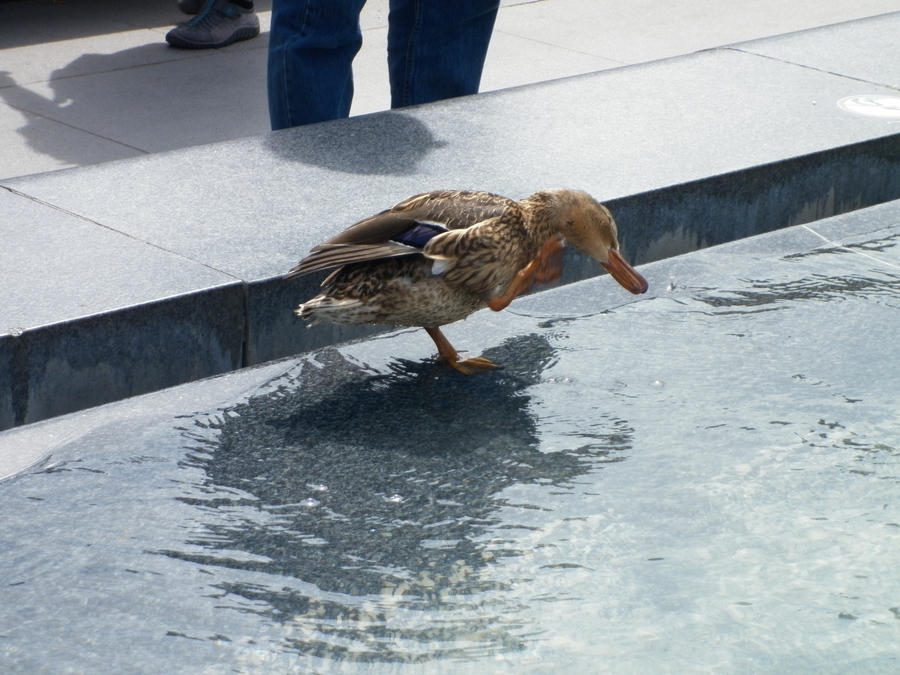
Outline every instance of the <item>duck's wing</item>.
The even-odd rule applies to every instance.
[[[432,273],[441,275],[447,284],[477,295],[492,296],[505,287],[521,268],[528,263],[531,256],[531,238],[528,227],[526,214],[518,204],[514,203],[499,215],[484,220],[464,229],[447,231],[435,236],[428,241],[422,252],[425,257],[433,260]]]
[[[396,214],[404,214],[420,221],[439,223],[449,230],[464,229],[490,218],[498,216],[512,206],[518,206],[516,201],[490,192],[466,190],[437,190],[413,196],[396,205],[390,211]]]
[[[497,215],[517,203],[504,197],[487,192],[439,190],[415,195],[386,210],[358,222],[331,239],[313,248],[308,256],[286,274],[285,279],[334,268],[348,264],[416,254],[434,237],[450,230],[465,228]]]

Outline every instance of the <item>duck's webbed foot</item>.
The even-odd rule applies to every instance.
[[[449,341],[437,327],[426,327],[425,330],[434,341],[438,349],[439,358],[447,362],[451,367],[464,374],[468,375],[480,371],[494,369],[499,367],[488,359],[481,357],[474,357],[460,361],[458,353]]]
[[[476,372],[487,370],[497,369],[501,367],[486,358],[480,357],[473,357],[462,361],[456,360],[448,360],[449,365],[458,371],[466,375],[470,375]]]
[[[501,295],[492,297],[488,302],[488,307],[494,311],[500,311],[509,305],[513,299],[526,290],[534,283],[549,283],[555,281],[560,277],[562,269],[562,252],[564,248],[563,240],[558,236],[553,236],[544,243],[535,257],[523,268],[516,275],[505,291]]]

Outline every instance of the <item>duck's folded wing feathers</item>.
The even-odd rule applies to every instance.
[[[389,240],[415,222],[436,224],[450,230],[465,228],[491,217],[497,216],[516,202],[507,198],[486,192],[459,190],[437,190],[412,196],[402,201],[391,208],[357,222],[324,243],[329,244],[352,244],[375,243]]]
[[[380,244],[364,244],[358,245],[350,244],[322,245],[315,248],[311,254],[302,260],[283,277],[289,279],[316,272],[331,269],[353,263],[365,262],[420,253],[419,248],[395,242],[385,242]]]
[[[417,220],[441,223],[448,229],[464,229],[484,220],[501,215],[505,210],[517,204],[513,200],[490,192],[466,190],[437,190],[413,196],[393,207],[393,212],[406,214]]]
[[[486,192],[440,190],[415,195],[384,211],[359,221],[334,237],[312,249],[311,253],[286,274],[284,278],[291,278],[348,264],[416,254],[434,237],[449,230],[465,228],[498,215],[516,203],[506,198]]]

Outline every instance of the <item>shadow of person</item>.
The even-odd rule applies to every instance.
[[[383,661],[465,654],[470,650],[521,648],[523,628],[502,618],[510,583],[484,573],[486,567],[524,553],[500,511],[510,505],[506,490],[516,485],[564,486],[588,471],[596,457],[619,448],[541,452],[528,389],[540,381],[542,371],[556,358],[544,336],[528,335],[509,340],[484,355],[506,364],[503,370],[465,378],[434,362],[395,361],[389,373],[374,374],[329,350],[317,354],[318,365],[308,362],[294,382],[284,383],[276,393],[252,399],[225,412],[207,429],[214,434],[195,448],[192,466],[201,468],[209,480],[201,496],[184,500],[202,509],[206,535],[186,542],[192,550],[161,552],[184,560],[279,575],[275,584],[230,579],[216,587],[274,621],[288,621],[303,637],[287,641],[293,651],[346,658]],[[376,636],[397,629],[403,623],[404,648]],[[541,503],[522,508],[542,510]]]
[[[161,41],[115,52],[84,54],[52,73],[47,83],[53,94],[44,95],[44,85],[19,85],[7,74],[0,82],[0,96],[4,102],[23,113],[25,124],[17,130],[34,151],[68,164],[83,165],[101,161],[181,148],[268,132],[269,123],[265,100],[265,50],[238,46],[226,53],[187,55],[169,47]]]
[[[427,126],[418,119],[406,113],[395,111],[387,111],[378,113],[279,131],[266,137],[266,146],[281,158],[344,173],[383,175],[409,175],[415,173],[421,160],[432,150],[444,147],[446,143],[436,140]]]

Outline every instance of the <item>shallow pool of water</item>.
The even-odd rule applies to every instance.
[[[39,428],[51,454],[42,465],[0,484],[0,664],[14,672],[509,672],[898,672],[900,655],[900,235],[894,227],[837,246],[821,242],[776,255],[747,243],[709,250],[646,267],[652,293],[637,300],[615,294],[604,278],[520,300],[504,315],[481,314],[447,332],[453,340],[502,364],[505,369],[466,378],[429,359],[428,338],[418,331],[398,333],[266,367],[245,393],[213,406],[191,385],[147,397],[141,414],[88,411],[82,432],[63,434],[53,421]],[[595,307],[597,294],[623,302]],[[810,227],[790,236],[816,238]]]

